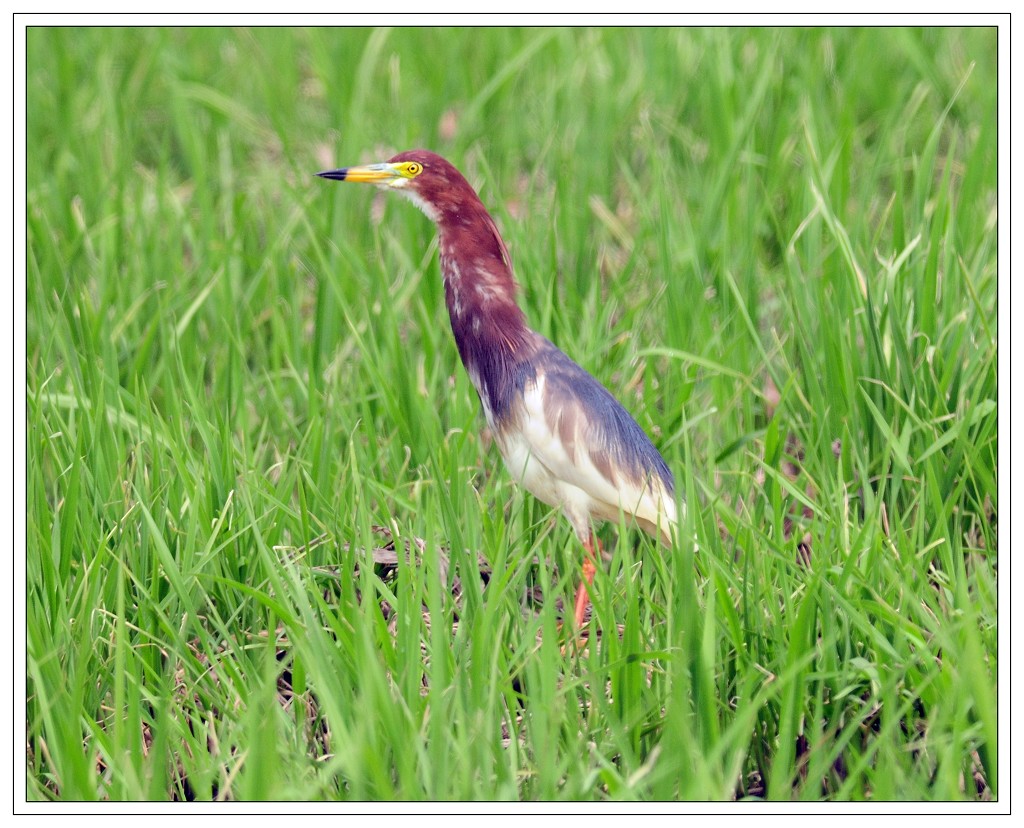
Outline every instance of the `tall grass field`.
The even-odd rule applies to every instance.
[[[1000,798],[997,758],[997,33],[995,29],[495,28],[28,28],[27,45],[25,780],[29,800],[575,800],[990,801]],[[673,470],[687,511],[672,549],[623,524],[599,529],[605,549],[586,637],[564,629],[584,554],[567,521],[514,485],[492,441],[449,331],[433,224],[398,197],[316,178],[316,171],[378,160],[420,146],[446,155],[479,191],[508,244],[528,321],[602,381],[647,430]]]

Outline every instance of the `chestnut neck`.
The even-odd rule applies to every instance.
[[[492,219],[477,196],[467,184],[467,190],[458,201],[448,202],[437,216],[441,268],[452,331],[462,360],[481,399],[489,419],[496,418],[498,422],[508,413],[513,386],[521,381],[526,360],[535,348],[534,337],[516,300],[516,288],[508,252]]]

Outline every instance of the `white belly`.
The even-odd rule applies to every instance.
[[[527,387],[517,424],[505,430],[495,429],[499,447],[509,472],[517,482],[544,503],[562,509],[581,539],[590,535],[592,521],[618,521],[621,515],[635,518],[646,531],[667,536],[669,525],[676,522],[676,505],[656,480],[636,483],[619,474],[616,480],[609,480],[593,463],[587,441],[586,424],[581,420],[568,446],[559,435],[557,426],[548,422],[543,405],[544,380],[542,376],[534,385]]]

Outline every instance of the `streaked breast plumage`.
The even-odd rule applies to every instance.
[[[561,508],[579,535],[585,538],[593,520],[617,521],[624,515],[650,534],[671,543],[671,528],[677,521],[673,475],[641,427],[602,385],[544,337],[532,332],[530,345],[532,373],[518,388],[501,390],[478,384],[480,372],[469,371],[507,467],[514,479],[546,504]],[[496,404],[498,400],[507,401],[511,396],[511,405]]]

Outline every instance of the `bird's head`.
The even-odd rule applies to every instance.
[[[479,201],[476,193],[457,169],[442,157],[427,150],[412,150],[398,154],[386,162],[345,168],[317,173],[320,177],[332,180],[373,184],[385,190],[394,190],[406,196],[434,221],[439,223],[445,211],[458,210],[461,205]]]

